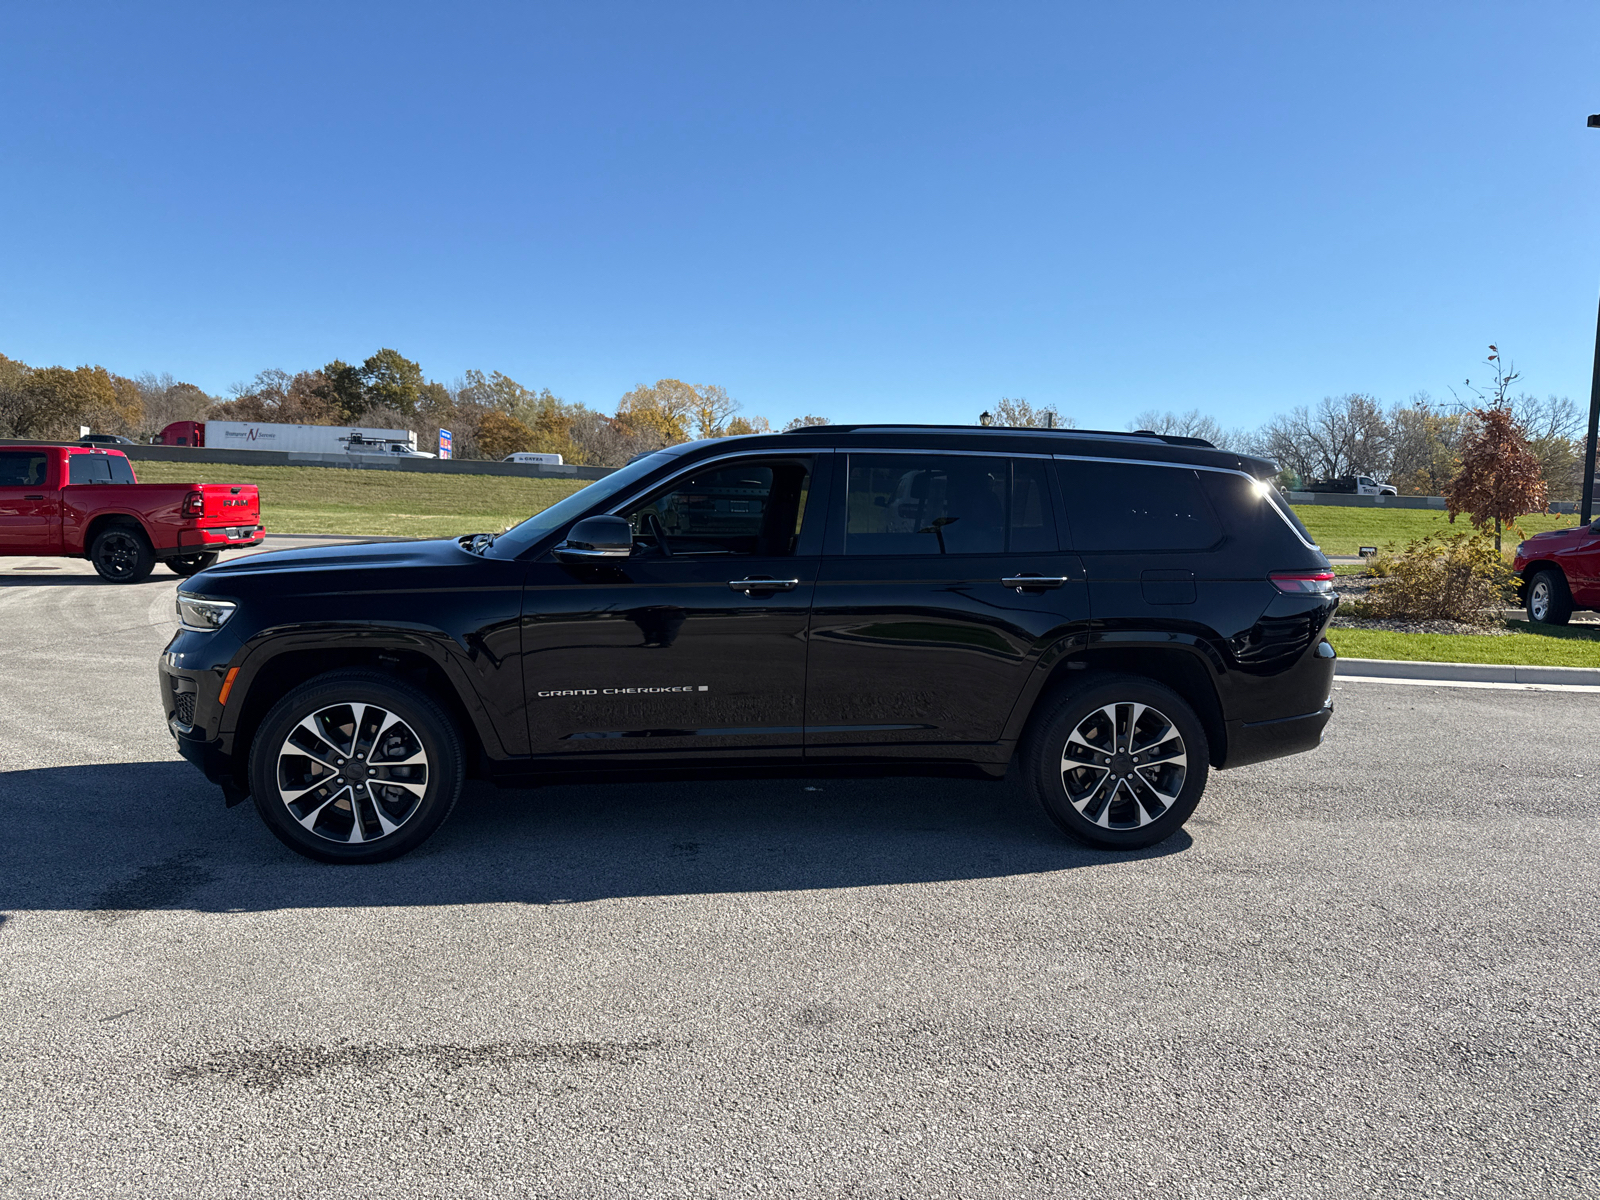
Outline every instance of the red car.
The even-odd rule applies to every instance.
[[[1567,624],[1574,609],[1600,609],[1600,519],[1591,524],[1541,533],[1519,544],[1513,567],[1522,580],[1521,592],[1531,620],[1538,623]]]
[[[158,560],[182,576],[192,575],[216,562],[221,550],[259,545],[264,535],[255,485],[214,485],[193,483],[139,484],[124,452],[95,447],[0,445],[0,556],[86,556],[101,576],[114,582],[136,582],[147,577]]]

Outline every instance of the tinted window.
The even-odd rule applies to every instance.
[[[69,456],[69,484],[111,483],[113,479],[107,455],[83,453]]]
[[[131,484],[136,482],[130,463],[126,457],[119,455],[107,455],[107,460],[110,466],[112,481],[121,484]]]
[[[38,487],[44,485],[47,469],[47,457],[41,453],[26,451],[0,451],[0,486]]]
[[[1215,510],[1220,516],[1228,533],[1244,546],[1291,556],[1279,561],[1294,563],[1302,560],[1293,553],[1298,545],[1295,532],[1308,543],[1314,541],[1286,500],[1271,485],[1261,486],[1237,475],[1214,472],[1201,472],[1202,481]]]
[[[717,465],[675,481],[666,489],[625,514],[637,540],[647,551],[659,551],[663,544],[672,555],[721,554],[786,555],[792,553],[801,522],[808,489],[809,471],[797,462]]]
[[[850,456],[846,498],[845,553],[853,555],[925,555],[1055,551],[1057,544],[1045,460],[1020,460],[960,455],[856,455]]]
[[[1075,549],[1080,551],[1127,552],[1197,550],[1213,545],[1221,538],[1220,526],[1205,496],[1199,473],[1192,469],[1131,464],[1066,460],[1059,462],[1059,476],[1065,499]]]

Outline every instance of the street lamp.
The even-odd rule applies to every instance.
[[[1600,430],[1600,316],[1597,316],[1597,327],[1594,364],[1592,376],[1591,397],[1587,433],[1581,507],[1581,522],[1587,524],[1593,519],[1594,483],[1596,464],[1596,446],[1597,434]],[[1600,128],[1600,114],[1593,114],[1587,118],[1587,127],[1593,129]]]

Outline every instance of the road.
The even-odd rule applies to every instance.
[[[0,1194],[8,1196],[1094,1197],[1593,1196],[1600,1125],[1596,696],[1343,683],[1325,747],[1308,756],[1217,775],[1188,831],[1156,850],[1124,857],[1067,844],[1004,785],[946,781],[792,781],[469,791],[452,822],[417,854],[376,868],[333,868],[298,859],[175,756],[157,705],[154,658],[171,631],[172,575],[127,588],[99,583],[82,563],[0,560],[0,819]]]

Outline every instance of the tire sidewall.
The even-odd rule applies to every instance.
[[[387,861],[410,852],[436,832],[453,809],[462,790],[464,773],[461,740],[451,720],[431,698],[417,689],[369,673],[347,672],[321,676],[293,690],[273,707],[255,731],[250,752],[251,791],[258,812],[272,833],[293,850],[319,861],[338,864],[357,864]],[[428,783],[421,805],[400,830],[391,836],[349,846],[325,839],[301,827],[283,803],[277,787],[277,754],[294,725],[306,716],[327,706],[349,702],[372,704],[398,713],[417,735],[429,759]]]
[[[1206,785],[1209,768],[1209,744],[1202,725],[1192,708],[1174,691],[1152,680],[1128,674],[1087,679],[1056,698],[1028,735],[1024,765],[1027,781],[1044,811],[1059,828],[1080,841],[1109,848],[1136,849],[1160,842],[1178,831],[1196,808]],[[1073,809],[1061,780],[1060,763],[1068,736],[1089,713],[1112,703],[1138,702],[1155,708],[1170,719],[1184,741],[1187,758],[1185,781],[1176,802],[1153,823],[1134,829],[1108,829],[1096,825]]]

